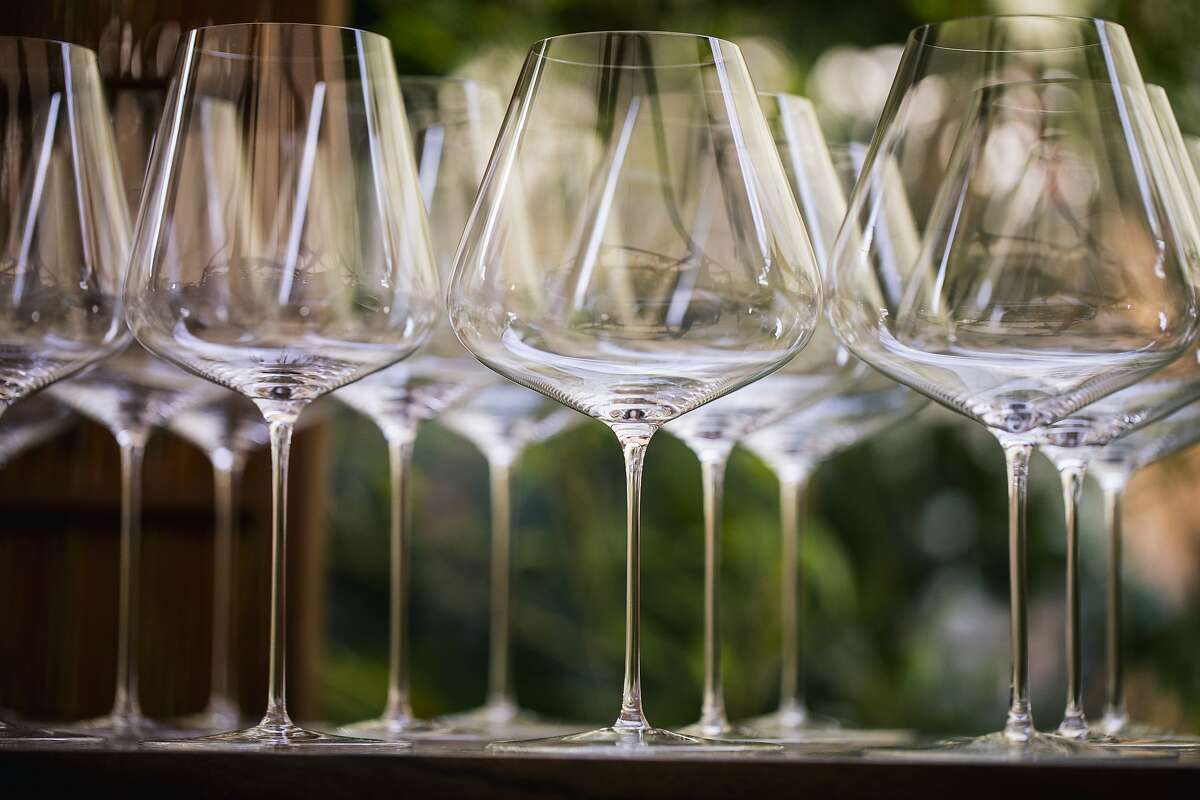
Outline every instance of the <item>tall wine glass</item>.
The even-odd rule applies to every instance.
[[[1197,306],[1191,216],[1175,180],[1123,29],[1104,21],[1054,17],[996,17],[949,21],[913,31],[834,250],[830,311],[834,326],[854,353],[892,378],[983,424],[995,435],[1005,450],[1009,474],[1012,689],[1006,724],[1000,734],[946,743],[974,755],[1016,757],[1066,755],[1080,750],[1071,740],[1036,732],[1029,702],[1025,572],[1025,506],[1028,460],[1040,429],[1066,418],[1091,402],[1134,383],[1176,359],[1196,335]],[[912,212],[922,247],[896,283],[875,268],[886,238],[872,238],[894,198]],[[876,191],[871,188],[889,175],[900,176]]]
[[[196,746],[315,747],[376,744],[302,729],[286,714],[284,662],[287,464],[293,426],[304,407],[322,395],[406,357],[427,339],[439,310],[438,282],[390,45],[383,37],[352,29],[300,24],[241,24],[196,29],[185,35],[148,175],[126,293],[129,326],[146,347],[174,363],[253,399],[269,426],[273,469],[270,675],[266,713],[257,727],[190,741]],[[238,124],[214,128],[205,124],[205,107],[234,117]]]
[[[387,700],[381,716],[342,727],[343,734],[383,739],[460,737],[462,733],[415,717],[410,700],[408,631],[409,581],[409,491],[412,451],[419,423],[434,418],[494,378],[465,352],[443,320],[429,343],[413,358],[340,389],[335,397],[372,420],[384,435],[388,446],[392,498],[390,533],[390,638]],[[499,120],[499,99],[488,89],[472,81],[447,78],[404,78],[400,79],[417,165],[422,196],[429,213],[430,231],[439,273],[447,279],[456,247],[480,181]]]
[[[889,730],[856,730],[843,727],[839,721],[811,713],[805,698],[805,673],[803,639],[804,588],[800,570],[802,534],[807,512],[807,488],[811,475],[823,462],[918,411],[925,403],[924,398],[863,365],[854,379],[841,384],[832,395],[807,408],[797,409],[747,436],[741,442],[772,469],[779,481],[781,534],[781,661],[779,705],[774,711],[738,724],[745,735],[758,739],[790,743],[855,746],[892,744],[908,739],[908,732]],[[837,203],[824,203],[816,225],[808,225],[814,240],[825,245],[819,252],[826,260],[845,213],[844,193],[852,190],[865,154],[865,146],[854,143],[829,147],[829,155],[841,191],[836,196]],[[886,231],[894,241],[888,252],[889,261],[894,262],[912,250],[916,235],[909,215],[897,215]],[[897,271],[895,262],[880,268]],[[861,365],[851,354],[844,359]]]
[[[27,395],[68,376],[119,348],[128,339],[121,320],[120,277],[129,250],[128,214],[94,51],[59,41],[0,36],[1,125],[6,143],[0,154],[0,373],[0,414]],[[80,737],[0,722],[0,745],[28,746]]]
[[[142,466],[144,454],[150,435],[188,407],[214,396],[220,389],[154,357],[135,341],[123,351],[73,378],[53,385],[47,391],[80,414],[105,427],[113,435],[120,452],[120,506],[116,685],[113,708],[105,715],[73,725],[118,741],[137,741],[158,727],[142,713],[139,700],[139,624],[141,615],[142,487]]]
[[[268,427],[255,405],[244,397],[231,392],[222,392],[221,396],[183,411],[170,422],[170,430],[202,451],[212,467],[214,508],[212,636],[209,697],[204,710],[176,721],[174,727],[197,730],[224,731],[235,728],[242,719],[237,701],[232,652],[234,641],[234,555],[238,537],[239,499],[246,463],[252,453],[267,446],[270,440]]]
[[[1083,706],[1081,627],[1080,612],[1078,509],[1079,496],[1089,463],[1100,453],[1105,444],[1166,416],[1200,396],[1200,349],[1193,343],[1175,361],[1135,384],[1088,405],[1068,418],[1046,428],[1039,435],[1040,449],[1051,461],[1059,472],[1064,504],[1067,548],[1065,649],[1067,670],[1067,696],[1064,717],[1057,730],[1059,735],[1077,739],[1092,738],[1103,741],[1108,734],[1090,729]],[[1166,93],[1160,86],[1147,86],[1148,97],[1166,148],[1166,159],[1173,169],[1196,226],[1200,226],[1200,185],[1188,156]]]
[[[484,456],[488,464],[491,525],[489,628],[489,650],[486,696],[482,706],[446,716],[443,721],[459,730],[477,732],[491,740],[529,738],[562,727],[520,707],[516,695],[511,653],[511,562],[513,513],[511,501],[511,477],[514,464],[528,447],[548,440],[584,419],[581,415],[524,387],[506,380],[500,380],[476,392],[463,403],[444,413],[440,419],[441,424],[471,442]]]
[[[740,52],[735,46],[713,37],[659,32],[601,32],[552,37],[531,47],[458,253],[449,296],[450,320],[463,344],[490,368],[610,426],[622,447],[627,469],[627,630],[624,686],[620,712],[612,726],[566,737],[491,745],[500,750],[635,754],[740,747],[652,728],[643,711],[640,671],[640,483],[646,447],[660,426],[781,366],[808,341],[820,312],[820,279],[805,231]],[[566,146],[572,158],[544,158]]]
[[[1101,743],[1108,747],[1166,749],[1178,751],[1200,751],[1200,737],[1179,735],[1131,720],[1125,701],[1122,641],[1122,552],[1123,548],[1122,503],[1126,486],[1138,470],[1183,450],[1200,441],[1200,403],[1193,402],[1169,416],[1108,444],[1091,463],[1091,472],[1102,490],[1108,554],[1106,598],[1106,650],[1107,672],[1104,712],[1098,725]]]
[[[806,349],[778,371],[668,423],[666,430],[682,440],[701,462],[705,533],[704,674],[700,719],[683,732],[710,738],[744,738],[744,732],[730,723],[725,708],[722,682],[719,614],[720,566],[720,527],[724,473],[730,453],[737,442],[759,428],[815,402],[854,382],[863,367],[838,341],[823,317]],[[845,198],[811,102],[791,94],[761,94],[759,100],[814,247],[822,266],[845,210]]]

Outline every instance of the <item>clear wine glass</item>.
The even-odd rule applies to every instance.
[[[74,418],[70,409],[45,394],[35,394],[12,405],[0,417],[0,467],[4,466],[22,453],[52,439],[68,427]]]
[[[1086,405],[1130,385],[1176,359],[1195,337],[1197,317],[1193,225],[1169,164],[1124,30],[1105,21],[1056,17],[989,17],[928,25],[913,31],[834,249],[830,307],[832,323],[855,354],[894,379],[987,426],[1005,449],[1009,473],[1012,688],[1007,722],[1000,734],[945,742],[947,748],[974,756],[1033,757],[1075,754],[1083,749],[1070,739],[1036,732],[1029,702],[1025,573],[1025,504],[1028,461],[1040,429],[1066,418]],[[912,215],[921,238],[918,254],[895,284],[876,268],[876,254],[888,241],[871,234],[891,216],[886,207],[894,197]]]
[[[173,721],[172,727],[185,730],[226,731],[238,727],[242,718],[236,696],[236,674],[233,668],[234,622],[235,595],[233,582],[236,544],[238,539],[239,499],[246,463],[252,453],[270,444],[269,428],[255,405],[244,397],[231,392],[222,392],[222,396],[187,409],[171,420],[169,427],[172,432],[191,443],[203,452],[212,467],[214,507],[212,637],[209,697],[204,710]]]
[[[1112,748],[1159,749],[1181,752],[1200,752],[1200,737],[1175,734],[1131,720],[1125,702],[1122,645],[1122,551],[1123,547],[1122,502],[1127,485],[1137,471],[1200,442],[1200,403],[1193,402],[1165,418],[1119,438],[1104,446],[1092,461],[1090,471],[1102,490],[1108,554],[1106,597],[1106,647],[1107,675],[1104,712],[1098,725],[1100,736],[1098,743]]]
[[[412,451],[420,422],[433,419],[494,378],[461,347],[443,318],[430,341],[415,357],[338,390],[336,398],[372,420],[383,434],[388,444],[392,498],[390,540],[390,641],[387,699],[381,716],[340,728],[343,734],[381,739],[432,738],[469,738],[469,734],[415,717],[410,700],[408,631],[409,579],[409,485]],[[473,202],[501,114],[499,97],[476,82],[449,78],[400,78],[415,154],[422,197],[428,210],[434,256],[442,276],[448,278],[456,246]]]
[[[449,297],[450,321],[463,344],[493,370],[609,425],[619,440],[627,468],[627,630],[624,686],[620,714],[610,727],[559,738],[492,744],[497,751],[638,754],[739,749],[739,745],[678,734],[650,726],[643,711],[640,672],[640,482],[646,447],[660,426],[781,366],[805,344],[815,329],[820,307],[820,279],[805,231],[740,52],[736,46],[712,37],[660,32],[598,32],[553,37],[535,44],[528,55],[456,259]]]
[[[911,739],[910,731],[853,729],[843,726],[840,721],[811,712],[806,701],[803,635],[804,587],[800,570],[802,534],[807,512],[807,489],[810,477],[824,461],[918,412],[927,401],[920,395],[863,366],[862,374],[813,406],[797,410],[746,436],[741,443],[770,467],[779,480],[781,527],[781,651],[780,698],[778,707],[769,713],[738,724],[744,735],[761,740],[798,744],[859,747],[898,744]],[[866,146],[853,143],[830,146],[830,157],[842,191],[851,191],[865,156]],[[910,215],[897,216],[886,230],[895,243],[885,252],[890,260],[912,251],[916,236]],[[844,194],[838,196],[839,201],[819,217],[821,224],[809,226],[814,242],[821,241],[829,249],[845,214]],[[894,262],[885,269],[897,272]]]
[[[266,714],[254,728],[183,742],[179,746],[236,746],[300,749],[385,744],[306,730],[294,724],[286,713],[284,660],[287,466],[292,430],[301,411],[316,398],[407,357],[426,340],[442,307],[402,100],[388,41],[382,37],[354,29],[302,24],[238,24],[195,29],[184,36],[148,175],[126,292],[128,324],[141,342],[162,357],[252,399],[269,425],[273,469],[270,673]],[[216,115],[229,115],[237,124],[207,125]]]
[[[704,673],[700,719],[682,732],[709,738],[735,739],[748,737],[745,731],[731,724],[726,713],[722,686],[719,611],[722,496],[725,468],[734,445],[752,432],[823,398],[854,382],[864,367],[839,344],[829,325],[822,318],[811,341],[800,354],[770,376],[717,399],[667,424],[665,429],[683,441],[701,462],[705,534]],[[762,94],[758,97],[816,253],[822,265],[845,211],[845,197],[812,104],[804,98],[783,94]]]
[[[511,559],[513,515],[510,484],[513,466],[527,448],[548,440],[585,419],[581,415],[518,384],[502,379],[474,393],[469,399],[440,416],[441,424],[471,442],[484,456],[488,464],[491,525],[489,628],[489,652],[486,695],[483,705],[444,717],[443,721],[457,730],[476,731],[492,740],[528,738],[561,730],[565,725],[544,718],[518,705],[511,658]]]
[[[58,41],[0,35],[1,126],[5,132],[5,146],[0,153],[0,353],[0,414],[29,394],[62,379],[117,350],[128,338],[121,320],[120,277],[128,253],[129,229],[128,214],[95,55],[91,50]],[[65,741],[92,742],[96,739],[0,722],[0,746],[33,746]]]
[[[1067,671],[1067,697],[1063,720],[1056,731],[1059,735],[1077,739],[1093,739],[1104,743],[1108,734],[1090,729],[1083,706],[1079,568],[1078,502],[1089,464],[1107,443],[1166,416],[1200,396],[1200,349],[1193,343],[1172,363],[1135,384],[1098,400],[1063,420],[1043,429],[1039,435],[1040,449],[1059,471],[1065,512],[1066,548],[1066,607],[1065,648]],[[1179,186],[1188,201],[1186,208],[1192,212],[1194,225],[1200,226],[1200,218],[1194,217],[1200,209],[1200,185],[1188,156],[1167,95],[1160,86],[1147,86],[1147,94],[1166,149],[1165,160],[1172,167]]]
[[[134,341],[123,351],[75,377],[49,387],[50,394],[83,416],[105,427],[114,437],[120,452],[120,506],[116,690],[112,710],[97,718],[75,723],[71,726],[96,733],[116,742],[136,742],[152,732],[167,733],[142,713],[139,700],[138,681],[139,622],[141,617],[142,487],[143,455],[150,436],[189,406],[201,403],[216,395],[220,389],[152,356]]]

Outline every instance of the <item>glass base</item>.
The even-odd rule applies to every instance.
[[[7,747],[24,749],[29,748],[89,747],[103,744],[103,739],[97,737],[74,733],[13,724],[0,721],[0,748]]]
[[[295,753],[345,752],[354,749],[385,752],[411,747],[410,743],[341,736],[303,728],[287,720],[277,722],[264,720],[256,726],[241,730],[195,738],[158,740],[145,742],[143,746],[150,749],[169,750],[256,750]]]
[[[782,752],[782,747],[776,744],[753,742],[734,742],[696,737],[657,728],[629,728],[610,727],[566,736],[519,741],[505,741],[492,743],[487,749],[494,753],[532,754],[577,756],[643,757],[752,752],[767,754]]]
[[[898,749],[872,749],[866,752],[872,756],[920,760],[933,759],[964,759],[1032,761],[1085,758],[1112,758],[1115,754],[1110,750],[1053,734],[1035,733],[1026,741],[1011,740],[1003,731],[979,737],[957,737],[943,740],[926,746]]]
[[[1200,754],[1200,737],[1159,732],[1155,735],[1138,735],[1137,730],[1138,726],[1131,726],[1135,733],[1131,735],[1091,735],[1085,740],[1090,744],[1103,748],[1121,751],[1153,750],[1181,753],[1193,753]]]
[[[841,722],[833,718],[812,714],[802,709],[780,709],[772,713],[751,719],[737,726],[739,731],[749,738],[761,741],[800,745],[825,745],[854,748],[902,746],[913,742],[916,737],[912,731],[897,729],[857,729],[844,727]]]
[[[759,745],[766,743],[758,739],[745,727],[733,724],[724,719],[719,721],[700,721],[684,727],[679,730],[681,734],[692,737],[713,740],[747,746],[751,749],[760,749]]]
[[[580,726],[548,719],[509,702],[493,701],[473,709],[438,718],[435,722],[464,735],[472,734],[478,739],[487,741],[525,739],[552,736],[578,730]]]
[[[219,705],[211,704],[206,710],[172,719],[168,722],[172,728],[191,733],[208,732],[213,733],[230,731],[245,727],[251,721],[242,717],[238,710],[231,705]]]
[[[479,734],[408,715],[400,716],[387,715],[373,719],[350,724],[337,728],[337,734],[341,736],[353,737],[382,742],[400,742],[416,740],[429,741],[469,741],[481,739]]]
[[[139,713],[112,713],[87,720],[73,722],[66,726],[68,730],[100,737],[111,744],[136,744],[150,737],[163,737],[186,736],[188,732],[164,725]]]

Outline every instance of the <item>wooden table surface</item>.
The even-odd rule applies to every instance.
[[[1054,796],[1062,798],[1200,798],[1200,758],[1172,760],[1092,759],[1032,763],[992,762],[958,758],[915,761],[876,756],[855,756],[787,750],[783,754],[745,758],[554,758],[487,754],[479,747],[419,745],[409,750],[383,754],[298,755],[269,753],[161,752],[131,749],[27,750],[0,748],[0,798],[128,794],[178,800],[195,797],[320,798],[442,798],[447,797],[524,798],[767,798],[851,798],[956,797],[965,800]]]

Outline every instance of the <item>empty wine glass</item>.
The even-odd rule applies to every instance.
[[[912,735],[898,730],[858,730],[844,727],[839,721],[812,713],[806,702],[803,635],[804,587],[800,570],[802,534],[807,512],[807,489],[810,477],[821,463],[915,413],[927,402],[922,396],[865,367],[861,375],[811,407],[794,411],[742,439],[742,443],[772,469],[779,481],[781,534],[781,664],[779,705],[773,712],[739,723],[739,729],[752,738],[779,742],[856,746],[902,743]],[[841,189],[847,192],[854,186],[866,149],[858,144],[830,147],[830,156]],[[916,235],[909,215],[897,216],[885,232],[895,241],[886,254],[891,261],[912,250]],[[830,248],[846,211],[842,194],[820,219],[822,224],[808,226],[814,239]],[[895,263],[885,268],[896,273]]]
[[[134,341],[123,351],[75,377],[51,386],[48,391],[57,399],[110,431],[120,450],[120,500],[121,508],[119,542],[117,661],[114,705],[108,714],[92,719],[73,725],[118,741],[137,741],[158,727],[141,712],[138,689],[139,624],[141,615],[142,487],[142,467],[145,448],[152,433],[191,405],[203,403],[221,390],[151,355]]]
[[[387,700],[381,716],[342,727],[340,733],[381,739],[430,738],[459,738],[464,734],[415,717],[410,703],[408,635],[409,535],[406,527],[410,517],[408,490],[413,446],[419,423],[434,418],[494,378],[464,351],[443,319],[431,340],[415,357],[340,389],[335,397],[373,421],[387,439],[392,498],[390,540],[390,638]],[[456,247],[480,181],[499,120],[499,99],[476,82],[446,78],[402,78],[400,82],[413,141],[421,191],[428,212],[434,255],[441,275],[447,279]]]
[[[382,37],[354,29],[302,24],[238,24],[195,29],[183,38],[141,208],[126,295],[128,325],[146,347],[174,363],[252,399],[269,425],[273,467],[270,674],[266,714],[254,728],[192,740],[180,746],[314,747],[387,744],[304,730],[287,716],[284,661],[287,468],[292,429],[301,411],[316,398],[407,357],[427,339],[442,303],[390,44]],[[218,115],[226,115],[237,124],[209,125]]]
[[[1063,721],[1056,730],[1059,735],[1077,739],[1092,738],[1103,741],[1107,734],[1091,731],[1083,707],[1081,629],[1080,612],[1078,509],[1079,496],[1088,466],[1106,443],[1168,415],[1200,396],[1200,350],[1194,343],[1175,361],[1135,384],[1092,403],[1069,417],[1042,430],[1039,436],[1040,449],[1059,471],[1065,511],[1066,547],[1066,608],[1065,647],[1067,671],[1067,698]],[[1166,150],[1164,158],[1171,166],[1183,195],[1188,198],[1187,208],[1194,216],[1200,209],[1200,186],[1188,156],[1166,93],[1161,87],[1147,86],[1147,92]]]
[[[1108,554],[1106,589],[1106,649],[1107,671],[1104,712],[1097,726],[1101,736],[1097,742],[1108,747],[1166,749],[1178,751],[1200,751],[1200,737],[1179,735],[1131,720],[1125,703],[1122,643],[1122,536],[1122,500],[1128,483],[1137,471],[1200,442],[1200,404],[1194,402],[1163,419],[1111,442],[1092,460],[1090,471],[1102,490]]]
[[[700,719],[682,732],[709,738],[745,738],[745,731],[731,724],[726,713],[722,686],[719,613],[721,500],[726,464],[735,444],[757,429],[817,401],[852,383],[864,367],[839,344],[829,325],[822,318],[812,339],[802,352],[773,374],[713,401],[665,425],[666,430],[682,440],[701,461],[705,533],[704,674]],[[803,98],[784,94],[761,94],[759,100],[820,263],[825,264],[828,248],[845,213],[845,199],[812,104]]]
[[[209,697],[204,710],[175,721],[173,727],[192,730],[225,731],[236,727],[242,719],[237,701],[232,653],[235,599],[233,582],[235,549],[238,536],[239,500],[246,462],[253,452],[270,444],[268,426],[255,405],[244,397],[231,392],[222,392],[222,396],[183,411],[170,422],[170,430],[202,451],[212,467],[214,504],[213,586],[211,664]]]
[[[646,447],[660,426],[781,366],[808,341],[820,312],[820,280],[808,240],[739,49],[725,41],[700,35],[652,32],[600,32],[551,37],[531,47],[457,256],[449,297],[450,320],[462,343],[490,368],[610,426],[621,445],[627,469],[627,630],[624,686],[620,714],[610,727],[560,738],[492,744],[496,750],[637,754],[739,748],[738,744],[701,739],[653,728],[643,712],[640,672],[640,483]]]
[[[6,144],[0,154],[0,293],[0,413],[33,392],[66,377],[119,348],[128,339],[121,320],[120,277],[129,250],[128,214],[95,55],[91,50],[58,41],[0,36],[0,123]],[[0,722],[0,746],[32,746],[59,741],[81,741],[77,736]]]
[[[481,706],[445,717],[442,721],[458,730],[476,731],[492,740],[527,738],[564,727],[520,707],[516,695],[511,653],[511,555],[512,539],[511,476],[513,465],[528,447],[548,440],[584,419],[581,415],[518,384],[502,380],[475,392],[468,400],[444,413],[440,419],[441,424],[474,444],[488,462],[491,529],[489,624],[489,653],[485,702]]]
[[[987,426],[1005,449],[1009,474],[1012,689],[1006,725],[1000,734],[945,743],[972,755],[1022,757],[1065,755],[1081,751],[1073,741],[1036,732],[1029,703],[1025,575],[1025,503],[1028,462],[1039,429],[1068,417],[1084,406],[1133,383],[1176,359],[1195,336],[1197,313],[1191,216],[1176,185],[1124,30],[1105,21],[1055,17],[995,17],[958,20],[917,28],[911,37],[834,249],[830,312],[834,326],[854,353],[892,378]],[[921,249],[896,284],[876,269],[875,257],[887,239],[873,237],[895,197],[915,219]],[[900,176],[875,190],[871,187],[891,175]]]

